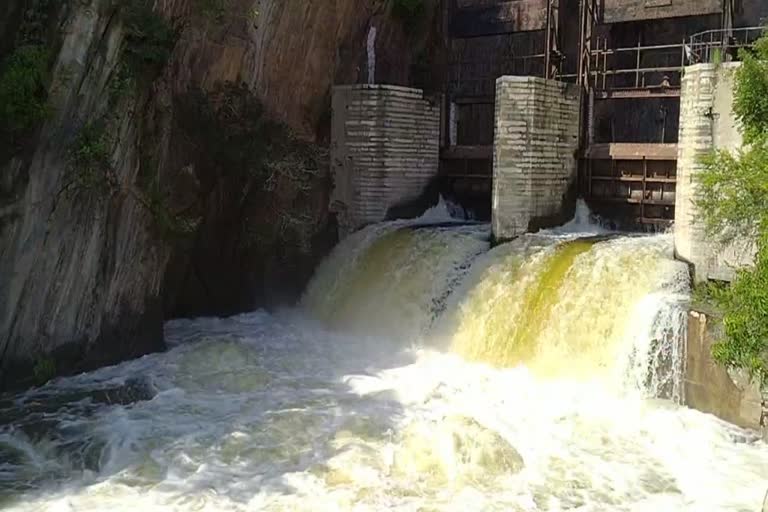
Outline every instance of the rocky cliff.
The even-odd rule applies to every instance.
[[[327,135],[330,124],[330,89],[333,84],[366,80],[366,44],[371,26],[376,27],[377,82],[408,84],[440,31],[435,6],[428,3],[418,20],[404,20],[388,2],[379,0],[94,0],[11,0],[0,6],[0,257],[0,389],[111,363],[163,348],[162,320],[177,316],[232,313],[261,306],[276,306],[295,299],[321,255],[335,242],[335,229],[328,208],[329,189]]]

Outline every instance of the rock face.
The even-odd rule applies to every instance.
[[[768,438],[768,390],[761,391],[760,386],[742,371],[725,369],[716,363],[712,357],[712,346],[722,334],[722,323],[715,317],[699,311],[690,311],[688,319],[686,349],[686,374],[684,383],[685,403],[692,408],[712,414],[724,420],[742,427],[762,432],[764,437]]]
[[[295,299],[322,254],[335,242],[335,226],[327,208],[330,187],[327,141],[330,124],[330,91],[332,84],[365,81],[365,47],[369,27],[377,26],[377,81],[408,85],[413,64],[438,32],[431,4],[417,34],[406,34],[402,21],[392,17],[388,3],[377,0],[332,0],[324,3],[299,0],[158,0],[153,4],[138,0],[11,0],[0,7],[0,63],[26,40],[30,26],[49,53],[46,116],[0,153],[0,389],[28,385],[33,380],[93,368],[163,348],[162,320],[174,316],[232,313],[260,306],[274,306]],[[166,20],[167,34],[157,20]]]

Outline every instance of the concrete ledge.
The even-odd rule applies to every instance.
[[[593,144],[585,151],[584,156],[589,159],[618,160],[652,160],[673,161],[677,159],[678,149],[677,144],[653,144],[631,143],[607,143],[605,144]]]
[[[335,90],[377,90],[384,91],[403,92],[415,94],[420,96],[424,96],[424,92],[422,89],[412,88],[404,86],[391,85],[385,84],[350,84],[346,85],[336,85],[332,88]]]
[[[446,160],[457,159],[479,159],[490,160],[493,156],[493,146],[451,146],[444,149],[441,153],[441,157]]]

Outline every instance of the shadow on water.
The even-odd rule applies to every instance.
[[[112,407],[126,407],[139,402],[151,400],[156,392],[149,381],[141,377],[129,377],[122,383],[106,382],[84,387],[72,387],[58,388],[54,385],[49,385],[21,393],[7,393],[0,397],[0,506],[9,506],[15,501],[14,497],[66,481],[73,476],[73,471],[81,473],[98,473],[106,442],[88,432],[88,425],[100,414]]]
[[[91,373],[56,381],[40,389],[0,398],[0,509],[30,507],[79,495],[107,481],[134,488],[139,494],[151,491],[165,503],[181,505],[192,497],[212,493],[242,506],[257,494],[292,495],[298,491],[287,475],[305,472],[321,475],[328,470],[327,462],[347,448],[338,439],[350,433],[361,438],[386,439],[402,417],[403,405],[387,390],[363,394],[355,389],[355,382],[375,380],[378,372],[414,362],[408,350],[374,340],[344,339],[298,320],[293,313],[282,318],[258,313],[228,319],[206,319],[178,322],[169,329],[172,350]]]

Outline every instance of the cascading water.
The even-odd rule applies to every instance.
[[[675,404],[680,399],[680,343],[684,329],[687,271],[673,260],[669,235],[632,237],[603,232],[585,220],[490,249],[488,226],[446,223],[432,212],[430,218],[372,226],[346,239],[321,266],[297,310],[275,315],[259,312],[232,318],[174,321],[166,325],[170,351],[76,377],[57,380],[40,389],[0,400],[0,506],[12,510],[113,510],[308,511],[367,510],[598,511],[759,511],[768,478],[768,447],[750,433]]]
[[[581,238],[562,240],[529,236],[491,251],[466,282],[463,290],[455,295],[455,314],[445,319],[448,324],[444,329],[452,340],[453,349],[468,358],[502,366],[525,364],[528,369],[548,377],[583,376],[593,377],[609,372],[624,374],[628,355],[621,352],[635,347],[653,334],[647,329],[659,318],[679,320],[679,315],[670,315],[669,310],[682,310],[678,304],[687,284],[687,270],[684,265],[674,262],[669,251],[671,240],[667,236],[651,238]],[[637,339],[629,340],[625,338],[642,331]],[[678,325],[664,325],[679,332]],[[669,339],[667,345],[673,345],[673,339]]]
[[[412,228],[398,229],[382,235],[369,246],[362,255],[355,251],[340,251],[323,264],[314,282],[310,284],[303,302],[304,306],[327,325],[353,333],[400,338],[421,335],[429,326],[441,307],[441,302],[449,293],[471,259],[488,248],[487,235],[484,228],[462,226],[458,227]]]

